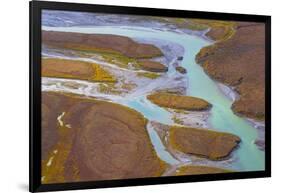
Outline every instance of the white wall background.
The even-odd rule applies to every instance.
[[[7,0],[1,2],[0,15],[1,26],[0,31],[0,47],[1,51],[0,60],[0,88],[1,90],[0,101],[0,192],[7,193],[28,192],[28,94],[28,58],[29,54],[28,47],[29,41],[28,0]],[[279,113],[281,94],[280,88],[281,80],[281,66],[279,62],[281,37],[280,39],[281,29],[280,25],[281,15],[279,1],[275,0],[235,0],[231,1],[223,0],[119,0],[67,0],[71,2],[92,3],[101,4],[163,8],[192,10],[257,14],[263,14],[272,15],[272,74],[273,114],[272,121],[273,133],[272,137],[273,157],[272,166],[273,170],[272,174],[273,178],[209,182],[192,183],[171,185],[159,185],[140,187],[135,187],[93,190],[76,191],[76,192],[117,193],[167,193],[174,192],[178,193],[189,192],[194,192],[198,193],[207,192],[214,192],[218,193],[223,192],[233,193],[242,192],[252,192],[259,193],[280,191],[281,167],[281,155],[280,151],[281,145],[281,129],[278,122],[280,118]]]

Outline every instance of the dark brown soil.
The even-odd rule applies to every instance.
[[[145,60],[147,61],[139,61],[138,63],[143,70],[145,70],[153,72],[166,72],[168,71],[168,67],[167,67],[164,65],[158,62],[151,61]]]
[[[186,74],[187,72],[187,71],[184,67],[178,66],[177,65],[176,70],[182,74]]]
[[[50,92],[42,92],[42,103],[44,112],[42,119],[45,124],[42,129],[43,134],[42,137],[43,142],[42,149],[44,155],[48,155],[53,149],[54,144],[61,144],[56,155],[54,155],[52,166],[47,166],[43,165],[43,175],[46,177],[44,183],[69,182],[76,181],[89,181],[132,178],[153,177],[159,176],[164,172],[166,165],[157,156],[150,141],[146,128],[147,120],[139,113],[126,107],[113,103],[84,98],[76,96]],[[56,131],[61,131],[57,118],[62,112],[66,112],[62,119],[64,130],[60,134],[60,139]],[[47,163],[43,159],[42,163]],[[45,156],[44,159],[49,159]]]
[[[163,54],[160,49],[155,46],[150,44],[146,44],[138,43],[129,38],[124,36],[100,34],[88,34],[65,32],[43,31],[42,34],[42,38],[43,44],[50,46],[61,48],[77,50],[82,51],[95,51],[109,53],[116,53],[124,55],[128,57],[135,58],[150,58],[160,56],[164,55]]]
[[[190,110],[195,111],[207,110],[208,109],[211,107],[211,104],[204,100],[199,98],[188,96],[183,96],[174,94],[166,93],[162,93],[158,92],[160,93],[156,93],[148,95],[147,98],[148,99],[152,102],[162,107],[164,107],[176,109]]]
[[[258,119],[264,119],[265,107],[265,62],[265,28],[264,24],[252,23],[246,22],[248,23],[238,23],[235,29],[235,33],[227,40],[218,42],[214,45],[201,49],[196,58],[198,63],[202,64],[205,71],[212,77],[217,80],[235,88],[236,91],[240,94],[240,98],[236,101],[234,103],[232,107],[235,112],[248,117]]]
[[[210,130],[194,128],[180,127],[170,127],[169,142],[173,148],[182,152],[199,156],[206,157],[212,160],[218,160],[226,157],[230,155],[230,154],[240,142],[240,138],[232,134],[212,131]]]
[[[101,82],[116,82],[116,79],[109,72],[104,69],[99,65],[95,63],[73,60],[62,59],[52,58],[45,58],[43,59],[42,60],[42,68],[41,72],[43,77],[49,77],[64,78],[75,79],[92,81]]]

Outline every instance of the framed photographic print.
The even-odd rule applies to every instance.
[[[265,177],[271,176],[271,98],[270,23],[270,16],[159,9],[49,2],[31,1],[30,6],[30,192],[47,191],[157,184]]]

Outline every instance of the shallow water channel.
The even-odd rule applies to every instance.
[[[233,156],[236,159],[231,164],[230,168],[241,171],[251,171],[264,170],[264,163],[265,159],[264,152],[258,149],[254,142],[258,136],[258,132],[247,120],[236,115],[232,112],[231,107],[233,101],[220,91],[217,83],[208,76],[201,67],[200,65],[196,64],[195,57],[201,48],[211,44],[211,42],[198,36],[190,35],[183,33],[178,33],[170,31],[163,31],[143,28],[141,27],[111,27],[105,26],[103,27],[43,27],[44,30],[62,31],[71,32],[106,34],[112,34],[121,35],[133,38],[154,39],[169,41],[183,46],[185,50],[182,63],[182,66],[186,68],[188,72],[186,75],[188,79],[188,84],[187,95],[203,98],[213,105],[210,111],[209,124],[211,128],[218,131],[227,132],[237,135],[241,138],[242,142],[240,144],[239,148],[234,151]],[[166,124],[172,124],[171,115],[168,111],[163,108],[157,106],[148,101],[145,96],[137,96],[139,97],[129,98],[119,103],[121,103],[134,109],[142,113],[146,118]],[[157,134],[154,130],[148,128],[148,131],[153,144],[160,158],[171,164],[178,164],[179,162],[175,159],[166,151]],[[172,70],[167,73],[174,73]]]

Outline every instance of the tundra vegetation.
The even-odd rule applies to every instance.
[[[233,111],[240,115],[259,120],[264,120],[265,108],[265,102],[264,98],[265,92],[265,67],[264,63],[265,59],[265,51],[264,47],[265,43],[265,28],[264,24],[258,23],[250,23],[243,22],[237,23],[232,27],[233,31],[228,33],[231,34],[210,46],[202,48],[196,57],[197,62],[202,65],[202,66],[207,73],[217,81],[222,82],[235,89],[239,93],[240,97],[234,102],[232,107]]]
[[[183,79],[190,73],[188,68],[182,66],[183,55],[176,55],[176,64],[170,64],[165,60],[166,54],[157,44],[149,43],[141,43],[132,38],[124,36],[109,34],[88,34],[68,32],[42,31],[42,42],[46,48],[67,56],[66,58],[53,56],[42,58],[42,77],[61,79],[65,81],[62,85],[73,90],[83,89],[92,92],[98,92],[99,96],[80,95],[61,91],[42,91],[42,184],[55,183],[120,179],[155,177],[166,175],[190,175],[235,172],[223,167],[213,167],[203,163],[216,163],[230,158],[235,149],[239,148],[240,137],[230,133],[218,132],[210,129],[206,121],[208,112],[213,108],[211,103],[201,98],[186,95],[186,83]],[[237,91],[240,96],[234,102],[232,106],[233,111],[239,115],[260,120],[264,120],[264,25],[256,23],[237,22],[195,19],[141,16],[135,18],[135,21],[151,20],[174,26],[178,29],[190,30],[202,33],[206,37],[214,41],[212,45],[202,48],[196,57],[196,61],[201,65],[206,73],[215,80],[226,84]],[[145,97],[140,99],[143,104],[148,104],[164,111],[170,114],[171,121],[170,125],[150,120],[139,112],[126,106],[125,99],[138,99],[141,95]],[[149,128],[156,132],[168,153],[181,164],[175,166],[163,161],[150,136]],[[191,159],[203,160],[205,162],[186,164],[182,157],[187,157]],[[177,72],[168,82],[169,68],[174,68]],[[92,90],[87,87],[89,83],[98,86]],[[262,140],[255,143],[263,144]]]
[[[121,105],[109,102],[82,97],[77,95],[52,92],[42,92],[42,183],[53,183],[83,181],[102,180],[160,176],[165,170],[168,165],[159,159],[150,141],[146,128],[147,120],[137,111]]]
[[[203,166],[197,165],[199,166],[183,166],[176,170],[175,175],[179,176],[184,175],[193,175],[208,174],[225,173],[234,172],[234,171],[226,169],[219,168],[215,167]]]
[[[178,109],[195,111],[206,110],[210,108],[211,108],[211,104],[206,101],[203,99],[198,98],[189,96],[185,96],[167,93],[163,93],[159,92],[161,93],[154,93],[147,96],[147,100],[148,99],[152,102],[160,106],[169,108]]]
[[[116,82],[116,78],[107,71],[100,66],[99,64],[81,61],[75,60],[60,59],[54,58],[43,58],[42,61],[42,76],[46,77],[65,78],[73,79],[86,80],[96,82]]]
[[[188,154],[193,154],[199,156],[206,157],[212,160],[219,160],[224,158],[230,155],[234,148],[236,148],[240,141],[239,137],[232,134],[227,133],[219,132],[203,129],[172,126],[169,133],[169,141],[172,147],[175,149]]]

